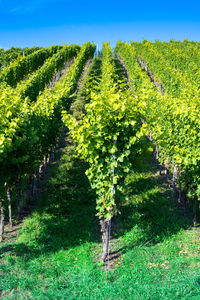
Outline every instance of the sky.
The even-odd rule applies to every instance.
[[[143,39],[168,41],[171,39],[178,40],[189,39],[195,41],[200,41],[200,1],[192,0],[188,1],[172,0],[165,1],[159,0],[136,0],[112,1],[106,0],[97,1],[81,0],[23,0],[19,1],[15,0],[0,0],[0,47],[7,49],[13,46],[18,47],[47,46],[58,44],[67,44],[76,43],[81,44],[88,41],[93,41],[101,47],[103,41],[109,41],[113,48],[117,40],[128,41],[142,41]]]

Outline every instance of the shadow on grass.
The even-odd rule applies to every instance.
[[[0,248],[0,256],[3,254],[10,252],[14,249],[14,246],[9,244],[9,245],[4,246]]]
[[[180,210],[172,197],[172,193],[169,189],[163,176],[155,175],[159,171],[154,167],[153,175],[151,165],[146,164],[146,170],[142,170],[139,176],[134,174],[140,172],[140,168],[134,173],[128,177],[125,194],[127,199],[120,203],[120,214],[115,221],[119,224],[114,232],[114,237],[123,237],[123,241],[125,245],[121,251],[124,252],[127,248],[131,248],[137,245],[150,245],[158,243],[182,230],[191,226],[192,220],[187,219],[182,215]]]
[[[79,245],[86,242],[99,241],[100,237],[99,233],[98,218],[94,215],[96,214],[95,201],[95,193],[91,190],[89,182],[85,174],[87,166],[84,162],[74,157],[73,149],[68,141],[66,151],[64,152],[58,165],[53,171],[51,178],[46,185],[47,190],[45,194],[39,202],[38,207],[30,217],[25,220],[24,225],[20,233],[18,242],[13,247],[13,252],[18,256],[23,256],[25,260],[32,259],[39,256],[44,253],[53,252]]]
[[[18,242],[13,247],[12,252],[26,260],[32,259],[46,253],[56,252],[62,249],[67,249],[88,242],[101,242],[99,224],[95,208],[95,193],[91,189],[89,182],[85,174],[87,166],[84,162],[73,157],[73,148],[68,140],[68,144],[59,164],[54,170],[50,180],[47,185],[47,191],[45,196],[41,200],[38,208],[25,222]],[[127,200],[122,201],[119,206],[120,213],[114,222],[113,234],[116,238],[123,237],[123,246],[118,252],[112,254],[119,256],[123,252],[137,245],[151,245],[160,242],[164,239],[174,234],[190,225],[180,214],[177,207],[174,203],[171,194],[160,176],[152,176],[152,166],[147,163],[146,168],[137,167],[137,172],[128,175],[126,183],[126,188],[125,193]],[[158,171],[153,168],[153,172]]]

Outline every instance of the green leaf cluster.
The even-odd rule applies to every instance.
[[[90,181],[92,188],[95,189],[98,196],[97,201],[97,215],[101,218],[103,217],[109,220],[117,211],[115,197],[112,197],[111,189],[115,186],[119,191],[125,174],[130,170],[131,166],[130,159],[137,155],[140,145],[140,140],[144,133],[144,126],[141,126],[141,116],[143,108],[142,109],[137,100],[131,93],[129,89],[124,89],[124,85],[117,78],[112,52],[108,43],[104,43],[102,53],[101,79],[99,85],[91,91],[91,98],[89,103],[85,107],[85,114],[82,115],[80,120],[77,120],[67,113],[63,113],[63,120],[70,130],[73,139],[76,146],[77,155],[89,163],[89,167],[86,173]]]

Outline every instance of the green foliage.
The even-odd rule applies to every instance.
[[[6,299],[42,298],[53,299],[116,299],[116,294],[119,299],[198,299],[200,290],[198,229],[189,228],[190,220],[182,217],[171,200],[171,193],[156,172],[146,164],[144,156],[140,156],[148,146],[145,136],[148,129],[159,148],[160,161],[176,165],[179,172],[179,179],[191,198],[200,197],[199,140],[199,44],[187,41],[179,42],[162,43],[158,41],[154,44],[147,41],[130,45],[118,42],[115,52],[123,60],[128,72],[131,90],[129,90],[123,74],[119,74],[117,63],[108,44],[104,43],[102,58],[98,58],[92,63],[77,95],[77,101],[72,110],[73,116],[66,114],[74,98],[77,84],[86,62],[94,54],[95,46],[87,42],[81,49],[74,63],[60,81],[50,90],[46,90],[31,104],[27,97],[23,100],[19,94],[19,87],[14,89],[1,82],[0,107],[0,188],[3,189],[5,183],[12,185],[21,177],[32,173],[41,161],[44,154],[48,154],[52,146],[56,144],[63,124],[61,114],[64,108],[63,119],[71,131],[76,150],[70,146],[70,140],[59,167],[50,181],[47,194],[41,201],[39,208],[25,221],[17,242],[4,243],[0,247],[1,262],[0,269],[0,293]],[[98,216],[110,219],[119,209],[122,214],[114,218],[113,246],[120,257],[116,262],[116,269],[111,271],[107,282],[97,256],[99,238],[97,221],[94,217],[95,199],[97,203]],[[55,46],[48,50],[52,57],[48,59],[41,69],[27,80],[35,88],[34,93],[29,92],[33,100],[52,75],[70,55],[68,50],[74,48],[69,46],[59,47]],[[13,86],[27,74],[36,69],[44,58],[41,53],[45,53],[46,49],[34,50],[27,57],[20,58],[3,71],[4,80],[12,82]],[[153,85],[149,77],[138,65],[137,56],[141,56],[145,60],[151,76],[164,85],[165,94],[161,95]],[[114,183],[116,190],[115,198],[111,198],[111,189]],[[97,199],[90,188],[88,180],[97,193]],[[117,192],[121,191],[124,197],[119,201]],[[83,161],[73,157],[75,151]],[[30,62],[28,68],[24,61]]]
[[[158,145],[159,151],[159,158],[162,163],[166,162],[172,166],[176,165],[179,173],[179,181],[182,182],[182,189],[187,191],[190,197],[199,197],[200,175],[199,165],[200,159],[199,151],[200,143],[198,131],[200,131],[199,114],[199,96],[198,73],[195,68],[190,68],[188,51],[184,50],[185,43],[189,50],[195,49],[194,57],[198,56],[198,45],[189,44],[186,40],[183,44],[178,43],[177,50],[172,40],[169,44],[157,42],[154,44],[148,41],[142,43],[133,43],[129,45],[119,42],[116,48],[116,52],[121,56],[124,61],[130,77],[130,84],[138,99],[146,99],[146,110],[144,116],[144,121],[147,125],[151,133],[154,140]],[[153,75],[157,82],[163,82],[166,93],[162,95],[155,89],[147,74],[139,67],[137,60],[138,55],[145,60],[149,74]],[[183,54],[185,59],[181,58]]]
[[[6,183],[12,186],[22,177],[32,173],[42,160],[44,155],[46,155],[51,151],[51,147],[55,145],[59,136],[62,125],[61,114],[62,108],[70,108],[71,98],[76,89],[78,80],[83,70],[86,61],[93,55],[95,47],[93,44],[87,43],[82,48],[77,58],[73,64],[58,83],[50,90],[46,90],[38,98],[37,102],[32,105],[29,103],[28,99],[22,100],[17,91],[17,89],[13,89],[9,86],[5,86],[4,93],[0,94],[1,102],[1,108],[2,116],[0,130],[0,160],[1,188]]]
[[[73,139],[76,144],[76,151],[78,156],[89,163],[89,168],[86,173],[93,187],[98,195],[97,206],[98,216],[110,219],[116,212],[116,205],[111,193],[112,186],[115,185],[117,189],[122,189],[118,181],[123,178],[125,173],[129,172],[130,168],[129,155],[136,156],[139,148],[140,140],[144,133],[144,126],[140,126],[141,110],[141,104],[136,101],[128,89],[124,89],[124,83],[116,80],[115,66],[112,57],[112,53],[108,44],[104,43],[102,54],[102,68],[101,66],[102,77],[98,87],[91,92],[91,100],[85,107],[85,115],[82,115],[81,120],[76,120],[68,114],[64,114],[63,120],[70,130]],[[112,171],[115,167],[115,174],[114,179]],[[116,160],[113,159],[113,155],[116,155]]]
[[[20,95],[21,93],[22,98],[28,97],[32,101],[36,101],[37,95],[38,97],[39,92],[43,90],[48,82],[52,79],[52,77],[64,64],[66,62],[73,57],[75,57],[80,50],[80,46],[74,45],[70,46],[64,46],[56,53],[51,57],[49,57],[40,69],[31,76],[25,82],[20,84],[19,89]]]
[[[1,48],[0,51],[1,56],[0,57],[0,66],[3,70],[3,68],[9,66],[10,63],[15,60],[19,58],[19,57],[26,56],[36,51],[41,49],[41,47],[38,47],[37,46],[30,48],[26,48],[22,49],[22,48],[11,47],[10,49],[6,50],[5,50]]]
[[[89,102],[91,101],[91,92],[94,88],[98,86],[100,80],[101,72],[101,58],[99,57],[94,57],[88,68],[85,73],[84,77],[75,97],[75,100],[72,105],[71,109],[70,109],[73,115],[73,116],[76,120],[80,120],[83,113],[85,113],[85,105]]]
[[[0,267],[0,282],[1,296],[5,299],[22,299],[26,298],[43,299],[134,299],[175,299],[197,299],[200,291],[199,254],[198,229],[186,228],[186,221],[178,212],[176,207],[172,204],[170,192],[159,176],[157,169],[152,170],[152,166],[147,164],[144,157],[140,157],[140,161],[136,161],[134,172],[127,175],[125,189],[126,199],[121,202],[119,208],[122,212],[117,221],[118,228],[112,233],[118,238],[112,239],[116,245],[114,250],[122,256],[116,261],[116,268],[110,271],[107,281],[105,271],[95,257],[99,244],[99,237],[97,229],[97,220],[94,216],[95,208],[95,196],[91,190],[88,180],[84,173],[88,165],[73,156],[74,150],[70,143],[70,139],[67,139],[67,144],[59,164],[52,172],[46,195],[42,198],[36,211],[26,219],[20,233],[17,242],[13,241],[0,245],[1,262]]]
[[[36,51],[26,56],[22,57],[20,57],[12,62],[8,67],[5,67],[0,75],[0,82],[5,82],[11,86],[16,88],[17,83],[25,78],[25,76],[34,71],[42,65],[47,58],[51,56],[56,52],[57,52],[57,47],[52,47],[48,48],[43,48]]]

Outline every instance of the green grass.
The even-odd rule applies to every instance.
[[[37,209],[24,222],[17,240],[11,239],[0,245],[0,296],[4,299],[77,299],[133,299],[137,300],[148,299],[200,299],[200,273],[199,234],[198,229],[190,229],[190,220],[183,218],[174,203],[167,185],[160,176],[156,167],[152,165],[150,157],[152,150],[146,142],[147,150],[134,166],[134,172],[130,173],[126,178],[123,196],[119,201],[119,209],[121,213],[113,221],[112,230],[110,271],[106,281],[106,272],[100,261],[101,247],[100,227],[95,208],[95,193],[91,189],[85,173],[87,165],[74,157],[74,150],[68,137],[66,143],[57,157],[62,159],[51,170],[50,179],[46,187],[47,191],[37,204]],[[75,117],[79,118],[85,104],[90,98],[90,90],[96,83],[100,75],[101,59],[96,58],[90,65],[83,79],[72,110]],[[117,60],[114,60],[119,78],[124,78],[124,71]]]
[[[127,176],[124,191],[125,197],[119,204],[121,213],[115,220],[113,224],[114,231],[111,246],[111,252],[116,251],[119,255],[115,262],[110,265],[116,267],[110,271],[107,281],[105,271],[97,259],[101,250],[99,221],[95,216],[95,194],[91,189],[84,173],[87,166],[81,161],[73,158],[73,148],[67,140],[66,148],[63,148],[63,155],[59,164],[55,166],[45,194],[34,213],[25,220],[16,243],[12,240],[3,243],[0,247],[0,282],[1,298],[6,299],[144,299],[200,299],[200,255],[199,232],[197,228],[190,228],[190,221],[183,218],[174,203],[167,185],[159,175],[156,168],[142,158],[138,162],[133,173]]]

